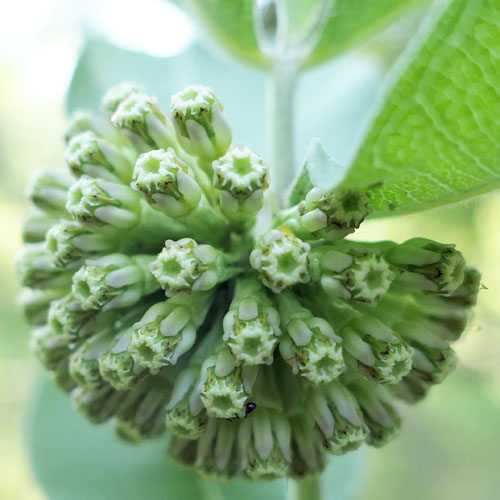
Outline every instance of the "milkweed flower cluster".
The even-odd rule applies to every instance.
[[[401,423],[396,401],[414,402],[422,398],[431,386],[441,382],[454,366],[455,356],[450,344],[460,337],[479,289],[480,273],[469,267],[454,246],[416,237],[399,245],[393,242],[363,243],[347,240],[370,212],[369,196],[361,190],[340,188],[327,192],[313,187],[301,202],[275,215],[269,227],[255,227],[269,184],[269,170],[263,159],[246,146],[233,146],[230,128],[212,89],[193,85],[172,97],[170,113],[162,110],[156,100],[136,84],[121,84],[103,97],[104,118],[77,111],[66,130],[65,170],[46,170],[35,178],[29,195],[34,206],[23,226],[25,246],[18,263],[20,280],[27,289],[23,301],[27,319],[34,327],[31,346],[58,386],[69,392],[75,408],[96,425],[110,419],[119,437],[133,442],[156,437],[168,430],[171,458],[214,476],[262,479],[305,475],[321,470],[327,454],[342,455],[365,443],[380,447],[395,435]]]

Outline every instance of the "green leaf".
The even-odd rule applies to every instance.
[[[291,190],[290,200],[290,204],[295,205],[305,198],[308,191],[314,187],[318,187],[325,191],[329,191],[342,182],[346,175],[347,171],[347,167],[339,163],[326,152],[323,147],[320,139],[314,138],[311,142],[300,174]]]
[[[212,500],[259,500],[266,499],[281,500],[286,498],[286,480],[270,482],[250,482],[243,479],[224,483],[203,478],[189,469],[175,465],[168,460],[166,452],[167,438],[163,437],[140,444],[130,444],[122,442],[115,437],[108,424],[97,427],[88,423],[71,407],[69,397],[55,388],[52,382],[43,377],[39,385],[29,420],[28,443],[30,456],[38,482],[50,500],[109,500],[113,499],[134,500],[141,498],[149,500],[182,500],[189,499]],[[325,479],[331,491],[335,490],[335,497],[325,497],[337,500],[351,500],[356,487],[360,464],[360,453],[351,453],[343,457],[333,457],[325,474]]]
[[[375,217],[405,213],[454,202],[500,187],[500,157],[499,153],[500,125],[500,4],[490,0],[454,0],[409,51],[412,58],[388,93],[357,153],[346,181],[348,185],[372,185],[384,182],[370,191]]]
[[[306,65],[318,64],[362,42],[416,6],[428,3],[429,0],[337,0],[326,23],[324,32]],[[254,0],[177,0],[178,4],[186,8],[200,25],[224,48],[241,58],[252,63],[263,66],[270,63],[259,50],[254,30],[252,6]],[[307,0],[302,0],[299,5],[300,9],[307,5]],[[295,18],[301,18],[301,11]]]

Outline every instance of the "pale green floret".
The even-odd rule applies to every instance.
[[[359,404],[363,413],[364,421],[368,429],[368,433],[366,441],[369,445],[376,447],[382,447],[395,437],[401,426],[401,419],[397,412],[392,399],[388,391],[384,387],[371,385],[367,380],[358,380],[349,387]]]
[[[463,281],[459,287],[450,295],[449,300],[455,304],[467,307],[471,307],[475,305],[477,301],[477,297],[481,286],[481,273],[471,266],[465,268]]]
[[[361,411],[356,400],[350,391],[339,382],[333,382],[320,389],[316,389],[312,392],[309,407],[322,438],[323,445],[330,454],[341,455],[359,448],[366,438],[366,431]]]
[[[357,365],[364,375],[382,384],[396,384],[411,370],[413,350],[397,337],[391,329],[375,318],[368,316],[360,316],[352,321],[339,332],[343,339],[344,350],[357,360]]]
[[[257,368],[252,366],[236,366],[236,361],[227,348],[222,347],[217,354],[208,358],[202,366],[200,382],[201,391],[200,396],[209,416],[220,418],[232,418],[245,416],[245,410],[257,373]]]
[[[66,341],[58,336],[49,325],[45,325],[35,329],[31,332],[30,346],[35,355],[45,368],[50,371],[56,370],[62,361],[66,360],[71,353],[71,349]]]
[[[250,264],[257,271],[262,282],[275,293],[279,293],[285,289],[301,283],[307,283],[310,278],[308,270],[308,254],[311,246],[298,238],[291,233],[278,230],[272,230],[264,234],[257,246],[250,254]]]
[[[97,233],[75,221],[70,221],[63,219],[49,230],[46,237],[46,246],[51,256],[53,264],[57,267],[73,269],[81,266],[85,258],[91,257],[110,252],[116,249],[117,241],[102,234]]]
[[[185,151],[206,161],[211,161],[225,154],[231,143],[232,134],[223,112],[222,104],[218,101],[211,89],[200,85],[192,85],[171,97],[171,113],[179,143]]]
[[[130,188],[121,184],[105,181],[101,179],[94,179],[82,175],[69,191],[66,207],[73,218],[81,223],[99,227],[109,225],[124,229],[130,228],[139,224],[141,207],[139,195]]]
[[[315,385],[324,384],[338,377],[346,368],[342,351],[342,339],[336,335],[329,323],[322,318],[314,317],[310,310],[304,308],[291,292],[283,292],[277,296],[283,330],[287,334],[280,343],[280,352],[283,358],[292,368],[294,373],[299,375]]]
[[[326,193],[319,188],[315,187],[308,192],[304,201],[300,203],[299,208],[300,218],[303,228],[317,238],[324,238],[328,240],[334,240],[342,238],[359,227],[371,210],[368,196],[360,190],[352,189],[344,189],[331,191]]]
[[[119,105],[127,98],[132,94],[139,93],[144,93],[144,88],[137,83],[131,82],[122,82],[108,89],[104,95],[101,101],[101,107],[110,114],[114,113]]]
[[[212,293],[199,292],[190,296],[185,294],[178,294],[166,301],[155,304],[148,309],[140,321],[134,324],[134,330],[130,343],[129,350],[136,362],[141,366],[149,369],[152,373],[156,373],[164,366],[176,364],[179,358],[191,348],[196,340],[197,330],[204,321],[212,301]]]
[[[55,224],[59,223],[59,217],[48,214],[45,212],[32,208],[24,218],[22,225],[22,239],[23,243],[37,243],[45,240],[45,237],[49,229]]]
[[[19,279],[22,285],[41,289],[46,288],[59,289],[63,289],[67,287],[71,280],[71,272],[56,267],[53,263],[50,255],[43,242],[23,246],[16,260],[16,268]]]
[[[64,216],[66,213],[66,199],[68,191],[74,181],[70,174],[62,171],[54,170],[43,170],[36,173],[28,191],[31,202],[40,209],[46,211],[48,214]]]
[[[105,311],[115,308],[124,308],[134,304],[144,297],[159,289],[148,268],[155,257],[147,255],[138,255],[134,257],[128,257],[122,254],[112,254],[98,259],[88,260],[86,265],[82,266],[73,276],[72,294],[84,310],[99,309]]]
[[[331,296],[360,302],[375,303],[385,295],[395,278],[395,274],[385,259],[370,249],[364,248],[360,245],[339,249],[329,245],[314,247],[309,256],[309,269],[312,281],[319,283],[325,292]]]
[[[128,328],[116,336],[109,346],[107,351],[99,358],[99,371],[104,380],[108,382],[114,389],[122,391],[130,389],[137,381],[143,370],[141,367],[136,364],[129,350],[130,341],[132,336],[133,328]]]
[[[120,140],[119,134],[112,128],[108,122],[89,111],[79,109],[72,113],[68,120],[64,136],[65,143],[68,144],[73,137],[84,132],[91,132],[114,143],[118,143],[122,146],[124,145]]]
[[[130,181],[132,170],[132,166],[129,160],[120,150],[104,139],[98,137],[93,131],[86,131],[73,136],[67,145],[64,154],[64,158],[68,167],[75,176],[87,175],[91,177],[98,177],[106,180],[115,181],[122,181],[126,182]]]
[[[66,293],[66,289],[53,289],[49,288],[39,289],[33,289],[29,288],[22,291],[20,302],[23,309],[24,316],[30,325],[39,326],[43,325],[47,322],[47,318],[50,306],[55,301],[60,298]]]
[[[247,365],[268,364],[272,362],[274,350],[277,344],[280,333],[278,313],[267,296],[260,282],[254,277],[237,281],[233,300],[223,322],[224,334],[223,339],[235,358],[240,362]]]
[[[238,434],[238,454],[240,458],[240,470],[252,480],[271,480],[288,476],[292,459],[291,452],[291,429],[288,420],[279,413],[262,408],[255,412],[239,423]]]
[[[166,148],[176,145],[175,141],[169,128],[170,124],[163,113],[159,109],[156,99],[144,93],[135,92],[130,94],[123,100],[119,104],[111,117],[111,121],[114,126],[121,130],[136,148],[141,151],[146,151],[151,149]]]
[[[172,217],[177,217],[186,215],[195,209],[200,201],[202,194],[201,188],[191,174],[187,165],[179,159],[172,147],[166,150],[160,149],[147,152],[140,155],[135,165],[131,186],[137,191],[141,192],[152,206]]]
[[[92,337],[83,341],[79,347],[71,353],[69,365],[69,369],[71,376],[77,383],[77,384],[85,389],[94,390],[102,386],[105,382],[99,370],[99,359],[108,349],[113,337],[113,332],[109,327],[96,332]]]
[[[118,391],[107,385],[104,385],[96,389],[85,389],[81,387],[76,387],[71,393],[71,400],[75,409],[92,423],[97,424],[105,422],[115,414],[124,398],[126,393]]]
[[[240,269],[230,267],[225,255],[219,250],[210,245],[202,245],[190,238],[184,238],[177,241],[165,240],[165,246],[155,259],[151,269],[152,274],[169,297],[181,292],[191,293],[198,291],[206,291],[215,287],[218,283],[226,280],[238,273]]]
[[[264,198],[264,192],[269,186],[269,169],[262,159],[248,147],[242,145],[233,147],[223,156],[212,163],[213,175],[213,186],[220,191],[220,199],[221,209],[230,219],[241,220],[254,217],[262,209]]]
[[[465,261],[461,253],[455,249],[455,245],[438,243],[424,238],[414,238],[400,245],[389,243],[385,253],[387,260],[392,264],[406,271],[397,281],[398,286],[406,287],[409,291],[435,293],[448,295],[454,292],[464,282]]]

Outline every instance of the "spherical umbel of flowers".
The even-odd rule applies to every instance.
[[[171,458],[220,479],[236,476],[266,480],[317,473],[324,466],[326,454],[342,455],[367,444],[381,447],[399,430],[398,400],[415,403],[450,372],[457,360],[450,343],[459,339],[480,287],[480,273],[468,266],[454,246],[416,237],[402,244],[387,241],[363,243],[346,240],[371,212],[368,192],[343,186],[329,191],[314,186],[299,203],[273,215],[270,225],[256,227],[256,217],[265,204],[271,166],[247,146],[230,144],[232,135],[221,104],[211,89],[195,84],[173,96],[169,112],[137,84],[125,83],[109,90],[102,100],[103,117],[80,111],[71,118],[65,136],[65,169],[40,172],[31,186],[30,197],[33,206],[23,227],[24,248],[18,259],[19,279],[26,289],[22,299],[27,320],[33,326],[32,349],[58,386],[70,393],[75,408],[93,424],[111,420],[118,436],[128,441],[160,438],[169,429]]]

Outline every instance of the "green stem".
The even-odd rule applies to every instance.
[[[322,496],[321,479],[321,474],[310,476],[300,479],[296,479],[292,480],[288,492],[289,500],[321,500]]]
[[[294,133],[293,124],[294,96],[296,86],[297,66],[294,60],[283,59],[277,58],[275,62],[270,76],[268,100],[269,130],[268,134],[271,158],[271,187],[273,191],[273,210],[280,209],[285,205],[285,195],[295,175],[294,160]]]

